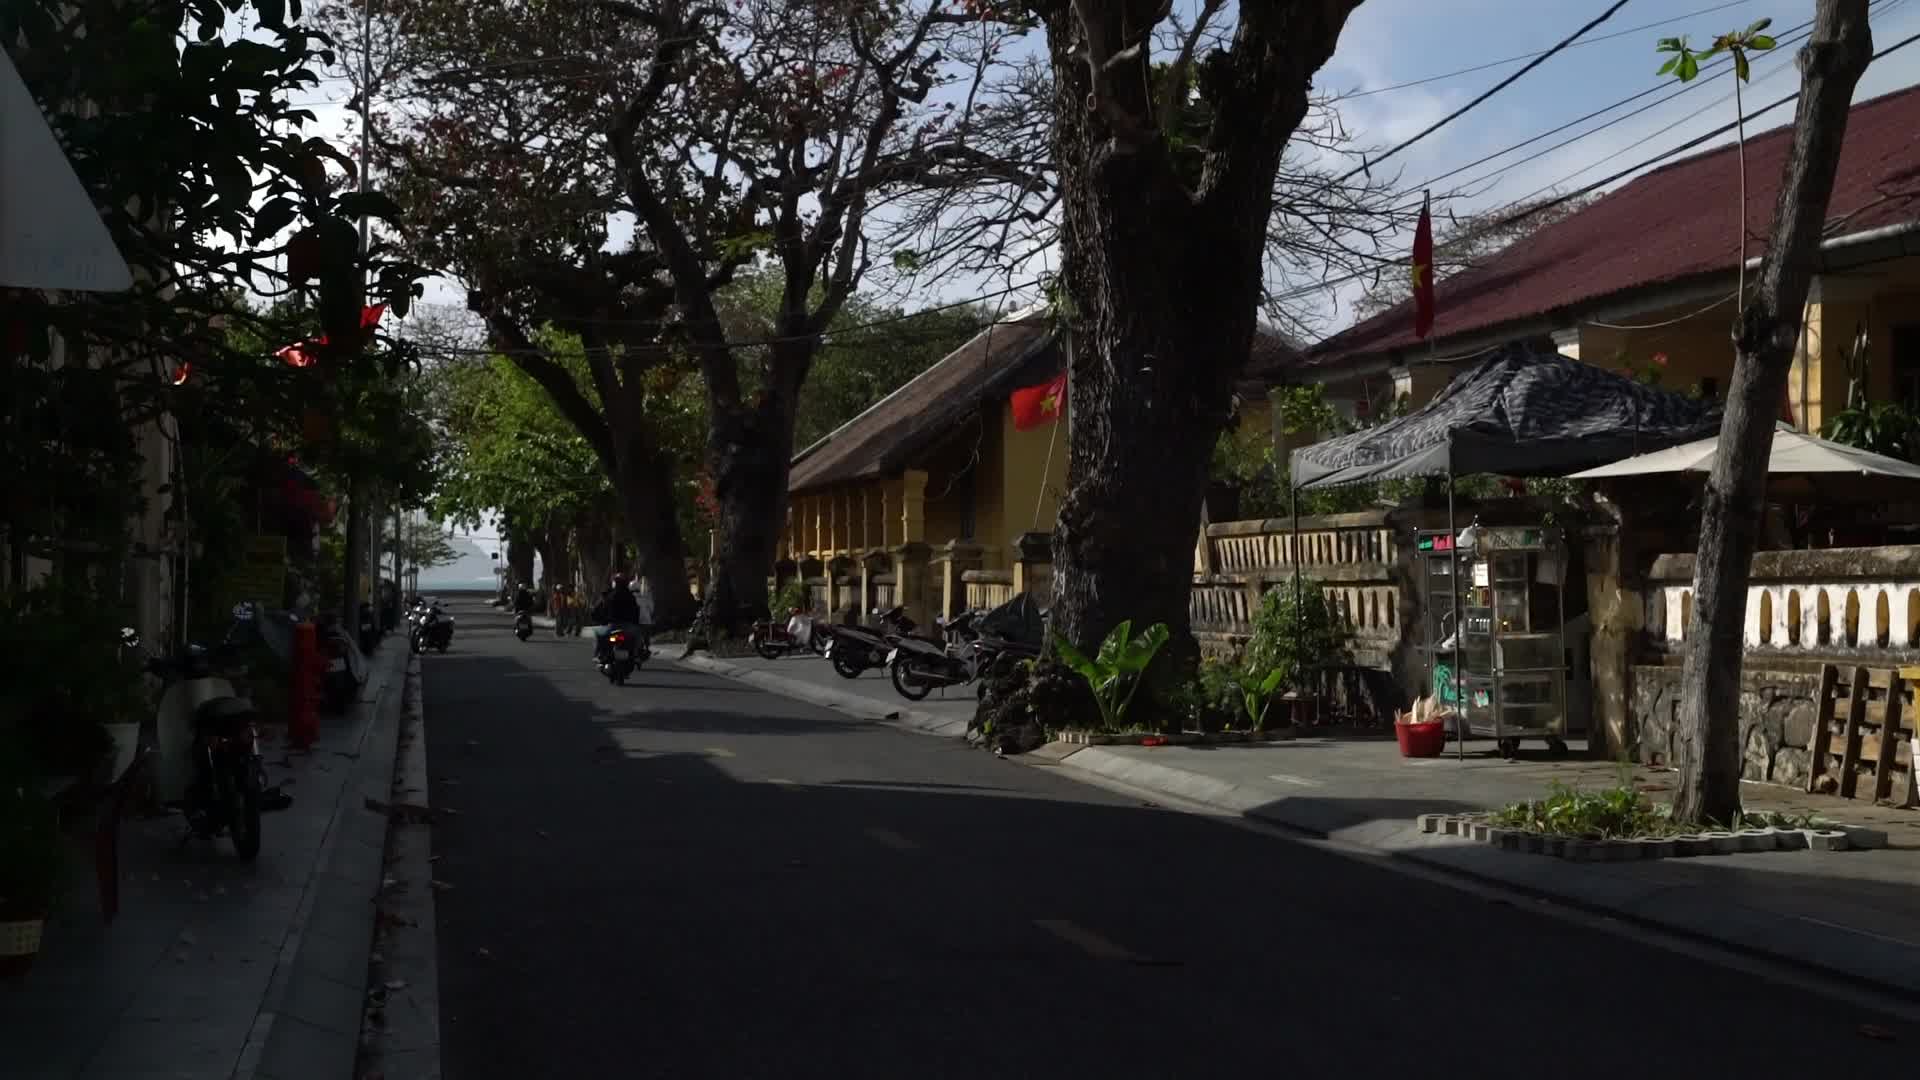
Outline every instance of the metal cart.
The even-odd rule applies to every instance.
[[[1557,528],[1474,527],[1462,536],[1462,565],[1467,568],[1463,586],[1461,668],[1467,729],[1473,735],[1494,737],[1502,755],[1512,757],[1521,739],[1542,738],[1556,755],[1565,754],[1567,729],[1564,591],[1568,560],[1564,536]],[[1541,585],[1552,594],[1550,603],[1543,602]]]

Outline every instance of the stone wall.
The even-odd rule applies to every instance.
[[[1740,701],[1741,739],[1745,757],[1743,778],[1804,789],[1809,779],[1810,759],[1809,747],[1817,713],[1820,665],[1797,665],[1791,668],[1745,668],[1742,677]],[[1633,670],[1633,718],[1638,737],[1635,758],[1645,764],[1673,764],[1676,751],[1674,732],[1682,671],[1678,664],[1636,666]]]

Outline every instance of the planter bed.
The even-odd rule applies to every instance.
[[[1425,814],[1416,818],[1421,832],[1456,837],[1507,851],[1556,857],[1578,862],[1609,862],[1782,850],[1787,851],[1817,850],[1822,851],[1863,850],[1886,846],[1886,835],[1880,831],[1816,820],[1809,828],[1770,827],[1619,839],[1597,839],[1553,835],[1492,825],[1487,814]]]

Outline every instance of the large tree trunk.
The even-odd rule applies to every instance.
[[[767,577],[772,573],[781,524],[785,521],[793,426],[792,410],[764,404],[760,408],[713,412],[709,435],[708,458],[718,510],[718,549],[702,612],[710,631],[724,628],[740,636],[755,619],[768,617]]]
[[[510,578],[508,585],[510,590],[522,583],[532,585],[534,576],[535,546],[517,530],[506,537],[506,555]]]
[[[1848,119],[1852,92],[1872,53],[1866,0],[1819,0],[1813,34],[1798,56],[1803,78],[1793,138],[1756,294],[1734,325],[1736,355],[1717,455],[1705,496],[1677,728],[1681,781],[1674,801],[1674,817],[1686,823],[1732,823],[1741,811],[1740,683],[1748,580],[1762,517],[1773,422],[1784,391],[1821,240]]]
[[[544,562],[543,587],[550,597],[554,586],[572,582],[574,575],[571,528],[565,523],[557,519],[548,522],[545,531],[545,540],[542,552]]]
[[[611,582],[613,567],[611,560],[612,548],[612,529],[609,519],[598,514],[586,514],[577,519],[574,526],[578,547],[578,555],[588,602],[592,603]]]
[[[1265,224],[1271,215],[1273,183],[1284,144],[1305,114],[1311,76],[1327,59],[1356,0],[1242,7],[1231,54],[1223,54],[1209,83],[1217,116],[1205,164],[1197,176],[1177,166],[1160,127],[1145,50],[1125,47],[1163,15],[1153,0],[1124,0],[1109,4],[1061,3],[1047,15],[1047,30],[1055,80],[1054,141],[1062,188],[1064,280],[1070,304],[1069,487],[1054,536],[1053,626],[1082,650],[1093,650],[1116,623],[1130,618],[1137,629],[1164,622],[1172,633],[1159,678],[1183,676],[1198,659],[1188,615],[1193,550],[1212,447],[1229,416],[1233,381],[1249,357],[1261,295]],[[1089,70],[1112,73],[1096,84]]]
[[[616,433],[617,489],[629,532],[637,543],[637,574],[646,584],[654,606],[655,624],[676,629],[690,624],[697,607],[688,585],[686,569],[687,552],[680,530],[674,497],[672,461],[642,433],[629,433],[624,437]]]

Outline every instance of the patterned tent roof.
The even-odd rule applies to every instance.
[[[1657,389],[1622,375],[1560,356],[1511,345],[1459,377],[1423,408],[1382,425],[1295,450],[1291,455],[1292,481],[1302,487],[1320,487],[1413,476],[1496,474],[1516,476],[1561,475],[1716,433],[1720,418],[1718,406]]]

